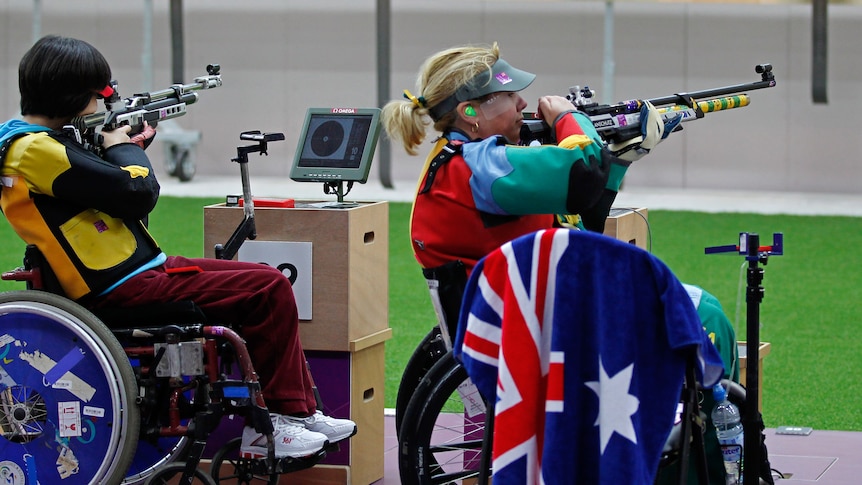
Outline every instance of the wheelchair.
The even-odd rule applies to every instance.
[[[65,297],[48,265],[34,245],[25,250],[24,266],[2,274],[2,280],[25,282],[27,289],[0,293],[0,443],[0,468],[10,483],[118,484],[127,485],[152,484],[277,483],[279,475],[312,467],[337,443],[304,458],[274,458],[273,427],[250,356],[240,335],[227,326],[211,324],[196,305],[188,301],[91,311]],[[226,416],[238,416],[268,438],[268,456],[261,460],[240,457],[240,437],[228,441],[214,453],[209,474],[200,465],[207,439]],[[266,142],[284,139],[282,134],[244,133],[240,137],[258,144],[238,148],[244,196],[251,199],[247,171],[248,152],[266,152]],[[216,256],[230,260],[245,239],[254,237],[253,204],[246,203],[246,217],[225,246],[217,245]]]
[[[484,484],[490,476],[490,454],[483,451],[491,449],[493,414],[485,411],[491,408],[472,386],[464,368],[451,354],[452,338],[455,334],[462,297],[467,278],[464,264],[458,261],[437,268],[423,269],[438,320],[417,347],[406,364],[397,393],[395,415],[399,449],[399,471],[402,484],[460,483],[477,479]]]
[[[302,459],[274,459],[272,426],[254,369],[242,338],[228,326],[208,325],[205,316],[192,302],[177,302],[144,307],[100,310],[94,313],[60,295],[40,290],[47,267],[33,265],[35,249],[30,247],[23,267],[2,275],[5,280],[26,281],[29,289],[0,294],[3,363],[0,375],[0,428],[5,439],[0,442],[0,454],[33,483],[48,470],[56,471],[65,483],[156,484],[181,476],[181,483],[250,483],[251,479],[276,484],[278,475],[311,467],[326,455],[325,449]],[[209,476],[199,466],[207,439],[226,415],[239,415],[269,438],[269,460],[239,459],[239,439],[230,440],[214,454]]]

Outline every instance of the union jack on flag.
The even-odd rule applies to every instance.
[[[719,381],[723,370],[721,358],[707,337],[686,291],[665,265],[642,249],[597,234],[560,229],[535,232],[507,243],[481,260],[470,276],[463,302],[454,350],[482,395],[496,406],[492,455],[495,484],[591,483],[653,483],[663,445],[672,426],[689,352],[696,352],[699,378],[706,386]]]

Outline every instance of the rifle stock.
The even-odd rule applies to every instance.
[[[754,71],[762,76],[760,81],[667,96],[647,100],[657,108],[662,119],[666,121],[681,114],[683,122],[703,118],[705,113],[737,108],[750,105],[750,97],[743,92],[773,87],[776,85],[771,64],[757,64]],[[640,136],[640,110],[644,103],[640,100],[630,100],[610,105],[601,105],[592,100],[595,92],[587,87],[573,86],[567,96],[576,109],[588,115],[597,131],[606,143],[620,143]],[[524,123],[521,129],[521,145],[556,143],[549,126],[542,120],[536,119],[534,113],[524,113]]]

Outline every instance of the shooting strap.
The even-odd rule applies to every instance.
[[[0,143],[0,165],[1,167],[7,152],[13,141],[19,137],[25,134],[21,134],[9,138]]]
[[[462,153],[463,142],[455,140],[449,142],[442,147],[440,152],[427,163],[427,168],[425,172],[424,182],[418,191],[417,196],[429,192],[435,180],[437,171],[444,165],[448,163],[454,156]],[[483,224],[485,228],[495,227],[518,219],[520,216],[515,215],[493,214],[482,211],[478,211]]]
[[[430,162],[427,169],[424,184],[417,194],[423,194],[429,191],[434,181],[438,169],[443,165],[447,163],[456,155],[461,154],[462,150],[462,143],[449,141],[450,142],[443,146],[441,150]]]

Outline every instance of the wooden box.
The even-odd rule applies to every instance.
[[[260,241],[310,243],[310,263],[311,273],[310,308],[304,307],[297,289],[297,303],[300,308],[300,336],[305,350],[349,351],[351,343],[388,328],[388,224],[389,210],[387,202],[369,202],[350,208],[321,208],[297,201],[296,208],[255,207],[256,240],[245,242],[241,251]],[[226,243],[244,217],[243,208],[219,204],[204,207],[204,255],[214,257],[214,245]],[[310,311],[311,318],[303,319],[302,310]]]
[[[306,351],[310,368],[324,404],[324,412],[330,416],[350,419],[357,423],[357,434],[339,444],[339,450],[328,452],[326,457],[314,467],[283,476],[279,482],[292,484],[367,485],[384,478],[384,431],[385,341],[391,337],[391,328],[351,343],[350,352]]]
[[[647,208],[630,209],[624,208],[612,208],[606,221],[604,234],[622,241],[633,244],[643,249],[648,249],[648,243],[649,227],[647,221]]]

